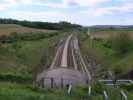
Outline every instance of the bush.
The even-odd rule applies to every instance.
[[[32,77],[23,76],[23,77],[18,75],[6,74],[0,74],[0,81],[7,81],[21,83],[32,83]]]
[[[131,40],[128,34],[129,33],[120,33],[112,37],[111,38],[111,43],[112,49],[117,53],[115,54],[121,55],[125,54],[130,50],[131,46]]]
[[[9,36],[1,36],[0,39],[0,43],[12,43],[20,40],[23,41],[33,41],[42,39],[47,38],[48,38],[58,35],[58,33],[56,32],[54,33],[13,33]]]
[[[92,85],[92,90],[93,88],[92,92],[93,90],[93,94],[101,94],[103,90],[105,90],[104,84],[99,82],[94,82]]]
[[[129,84],[131,85],[121,85],[120,87],[128,91],[133,91],[133,84]]]

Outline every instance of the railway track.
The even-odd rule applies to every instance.
[[[57,50],[55,56],[51,65],[50,68],[51,69],[59,67],[61,65],[61,61],[62,57],[63,49],[64,48],[66,39],[62,40],[61,40],[57,48]]]
[[[75,36],[71,34],[72,35],[68,36],[68,38],[64,40],[62,44],[59,48],[59,50],[57,50],[57,55],[56,59],[55,57],[56,61],[55,65],[51,65],[54,66],[62,67],[78,70],[82,72],[82,73],[86,73],[88,76],[89,80],[91,80],[91,77],[90,72],[89,72],[87,67],[81,54],[78,41],[77,37],[75,37]]]

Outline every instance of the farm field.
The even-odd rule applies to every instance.
[[[100,39],[106,39],[110,37],[111,36],[118,34],[122,32],[124,33],[125,32],[130,35],[133,40],[133,29],[95,29],[91,28],[93,29],[90,28],[89,31],[90,31],[90,35],[91,33],[94,38],[100,38],[98,39],[102,38]]]

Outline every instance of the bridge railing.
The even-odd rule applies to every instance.
[[[120,92],[121,96],[121,100],[128,100],[128,98],[126,94],[122,89]]]

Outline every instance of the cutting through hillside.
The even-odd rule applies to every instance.
[[[36,81],[39,86],[44,87],[42,86],[47,86],[51,87],[51,84],[55,86],[56,87],[66,86],[70,84],[75,86],[78,85],[87,85],[89,84],[91,80],[91,76],[89,71],[85,63],[81,53],[80,50],[78,39],[75,34],[70,34],[70,35],[66,37],[63,40],[62,38],[58,44],[57,51],[56,49],[55,57],[54,57],[52,62],[48,70],[41,71],[43,72],[39,74],[38,73]]]

